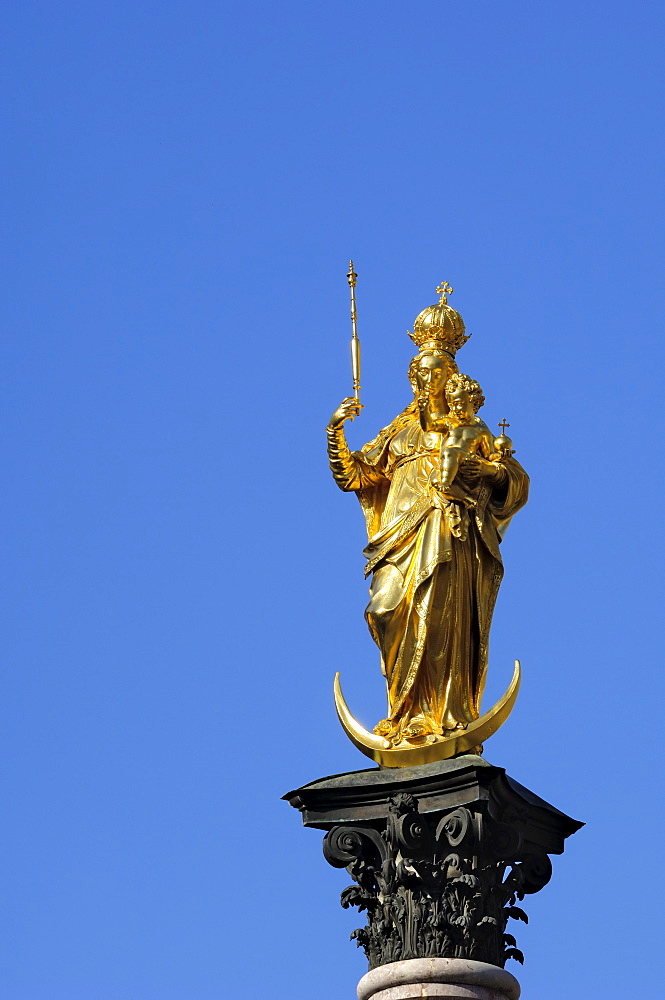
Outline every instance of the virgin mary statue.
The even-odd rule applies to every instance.
[[[447,302],[448,287],[443,286],[439,303],[420,312],[411,337],[420,350],[409,366],[409,378],[415,397],[412,403],[360,451],[350,452],[344,435],[343,422],[359,413],[360,405],[354,398],[344,400],[332,416],[327,431],[330,466],[337,485],[345,492],[356,491],[367,521],[366,575],[371,575],[370,600],[364,615],[380,652],[388,693],[388,714],[373,730],[396,749],[448,737],[478,719],[487,666],[490,623],[503,571],[499,542],[511,518],[528,500],[528,476],[512,455],[509,439],[497,439],[497,450],[463,450],[452,485],[443,490],[440,483],[442,452],[452,439],[471,441],[489,431],[475,413],[484,400],[478,383],[459,374],[454,355],[468,338],[461,316]],[[459,405],[451,411],[445,387],[453,374]]]

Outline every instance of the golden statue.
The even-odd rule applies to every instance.
[[[439,302],[418,314],[411,337],[419,349],[407,371],[415,399],[385,428],[358,452],[348,450],[343,425],[362,411],[358,395],[345,399],[332,415],[327,429],[330,466],[339,489],[357,494],[367,521],[366,575],[373,575],[365,617],[379,650],[388,693],[388,712],[370,734],[353,718],[344,701],[337,675],[335,687],[336,708],[347,734],[365,754],[388,766],[407,766],[474,750],[506,720],[519,688],[519,663],[507,693],[488,714],[480,716],[480,703],[486,675],[491,618],[503,571],[499,545],[511,517],[527,502],[529,478],[513,456],[512,442],[503,433],[495,439],[477,413],[485,401],[479,384],[459,371],[454,357],[468,338],[462,318],[448,303],[449,285],[438,286]],[[354,389],[359,383],[359,359],[354,370]]]

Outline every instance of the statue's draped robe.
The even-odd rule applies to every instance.
[[[461,502],[445,500],[431,485],[430,476],[439,463],[441,434],[423,431],[412,406],[359,452],[349,453],[341,430],[329,432],[331,468],[340,489],[357,492],[367,520],[369,541],[364,553],[367,558],[366,574],[373,573],[366,618],[381,655],[388,688],[389,718],[396,736],[415,718],[425,723],[427,730],[438,734],[477,719],[486,675],[490,624],[503,569],[498,545],[512,515],[527,502],[528,476],[512,457],[501,460],[507,476],[501,488],[458,477],[452,487]]]

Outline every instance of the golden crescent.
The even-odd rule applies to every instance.
[[[507,690],[491,709],[469,725],[466,729],[449,737],[419,746],[392,748],[388,741],[366,730],[352,715],[345,701],[341,688],[339,671],[335,674],[334,687],[335,706],[341,724],[349,738],[362,753],[381,765],[388,767],[409,767],[444,760],[465,752],[482,743],[496,732],[509,716],[517,699],[521,678],[520,662],[516,659],[512,680]]]

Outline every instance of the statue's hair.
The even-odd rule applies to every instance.
[[[472,379],[465,374],[459,372],[452,375],[447,382],[445,388],[445,392],[447,397],[454,391],[460,389],[466,391],[472,403],[474,411],[476,414],[483,405],[485,400],[481,387],[478,382]]]

